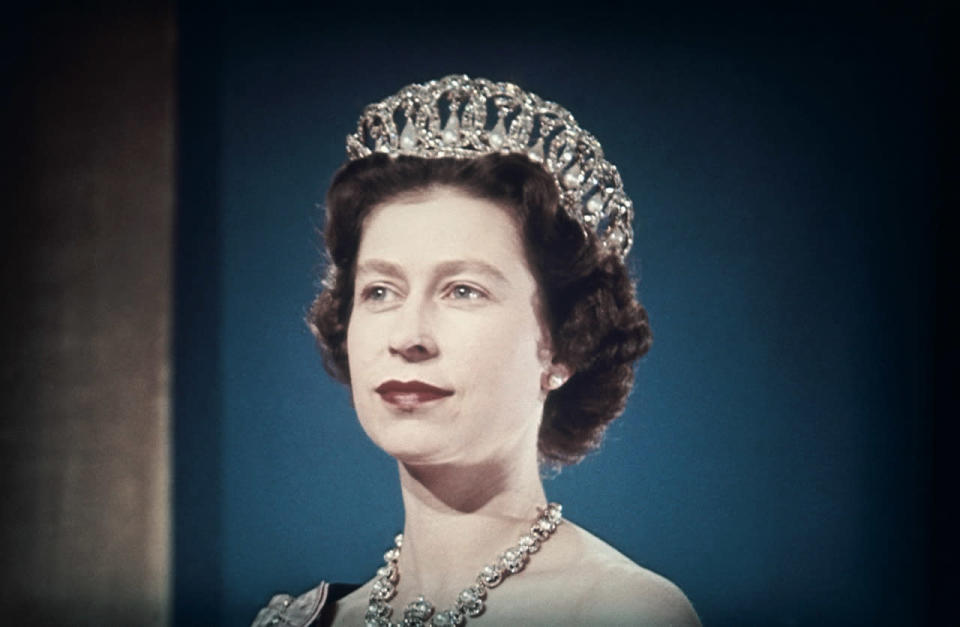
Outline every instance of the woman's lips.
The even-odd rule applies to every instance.
[[[411,409],[425,403],[453,395],[453,391],[440,388],[418,381],[403,382],[394,380],[383,382],[375,390],[385,401],[402,409]]]

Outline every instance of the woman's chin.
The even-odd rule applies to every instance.
[[[445,434],[434,425],[420,424],[409,422],[391,422],[387,424],[379,424],[372,428],[364,425],[367,436],[381,449],[399,462],[414,465],[449,463],[458,459],[459,455],[464,449],[469,450],[470,446],[459,446],[449,434]]]
[[[384,451],[398,462],[408,467],[418,467],[422,468],[429,467],[456,465],[462,465],[470,462],[461,455],[447,447],[443,448],[430,448],[421,446],[419,447],[400,447],[388,449],[381,447]]]

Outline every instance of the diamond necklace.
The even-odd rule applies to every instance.
[[[531,554],[539,550],[541,544],[550,537],[562,521],[561,504],[551,503],[544,508],[538,508],[538,516],[527,533],[523,534],[516,545],[509,548],[499,555],[494,563],[483,567],[473,584],[462,590],[452,608],[436,613],[433,605],[421,595],[404,609],[402,621],[391,622],[392,607],[387,602],[396,595],[399,578],[398,562],[403,541],[402,533],[395,536],[395,546],[383,554],[386,564],[378,570],[370,595],[364,623],[366,627],[443,626],[459,626],[465,623],[467,617],[478,617],[484,612],[486,591],[497,586],[509,575],[518,573],[523,569]]]

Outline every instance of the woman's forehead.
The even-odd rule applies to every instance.
[[[458,190],[440,187],[414,196],[401,197],[378,206],[364,220],[358,256],[358,269],[368,260],[377,259],[397,264],[444,263],[472,260],[497,268],[502,272],[518,265],[525,265],[521,238],[514,218],[509,211],[490,201],[474,197]]]

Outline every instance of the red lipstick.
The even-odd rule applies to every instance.
[[[402,409],[412,409],[422,404],[453,395],[453,391],[436,387],[419,381],[411,381],[405,382],[390,380],[379,385],[375,390],[385,401]]]

